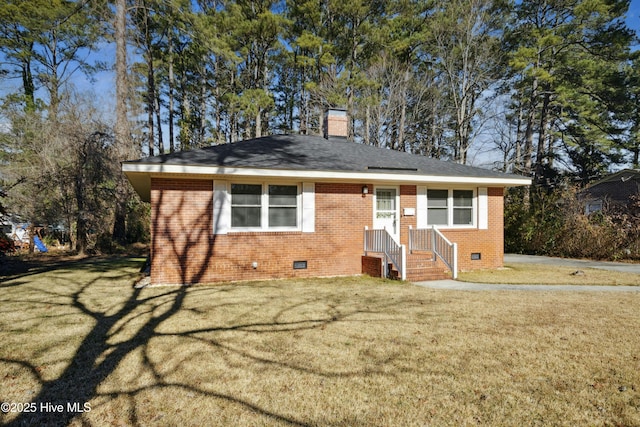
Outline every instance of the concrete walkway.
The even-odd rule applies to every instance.
[[[436,289],[479,291],[497,290],[536,291],[607,292],[635,292],[640,293],[640,286],[605,286],[583,285],[535,285],[484,284],[449,280],[417,282],[416,285]],[[587,268],[595,268],[612,271],[640,274],[640,264],[632,264],[612,262],[583,260],[512,254],[505,254],[504,263],[528,263],[548,265],[554,265],[575,267],[577,270]]]

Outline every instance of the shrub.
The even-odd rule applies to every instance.
[[[3,233],[0,233],[0,255],[3,255],[9,252],[13,252],[15,249],[14,243],[12,239],[11,239]]]
[[[127,243],[148,243],[150,240],[150,206],[135,199],[134,201],[129,204],[129,210],[127,215],[126,228],[126,233]]]
[[[103,232],[98,235],[95,243],[94,250],[102,254],[116,254],[125,252],[125,248],[117,243],[108,232]]]
[[[523,203],[526,193],[522,190],[508,192],[505,201],[505,248],[507,252],[525,253],[566,257],[615,260],[625,258],[640,259],[640,199],[632,199],[628,206],[619,206],[607,207],[602,211],[586,215],[576,188],[557,189],[553,191],[532,187],[528,203]]]

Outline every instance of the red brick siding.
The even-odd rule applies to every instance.
[[[364,256],[363,254],[362,258],[362,273],[374,277],[383,277],[382,262],[382,258],[373,256]]]
[[[346,116],[329,115],[327,118],[327,135],[329,136],[348,137],[348,120]]]
[[[213,238],[211,233],[213,216],[213,181],[194,180],[152,179],[151,203],[152,211],[152,228],[151,267],[153,283],[192,283],[202,281],[209,277],[207,261],[212,256]]]
[[[504,246],[503,201],[503,188],[488,188],[488,229],[484,230],[474,229],[456,229],[442,230],[442,232],[450,241],[458,243],[458,270],[470,270],[482,268],[497,268],[503,266]],[[481,260],[471,260],[471,253],[481,253]]]
[[[315,200],[316,216],[314,233],[292,232],[231,232],[225,235],[213,235],[212,200],[213,181],[166,179],[152,179],[152,283],[188,283],[271,278],[324,276],[360,274],[362,269],[360,258],[363,252],[363,226],[372,226],[372,197],[362,197],[362,184],[315,184]],[[293,270],[293,261],[307,261],[307,269]],[[251,266],[256,261],[257,269]]]
[[[415,210],[417,207],[417,187],[414,185],[404,185],[400,187],[400,224],[401,228],[400,243],[408,246],[408,230],[409,226],[416,228],[417,226],[417,219]],[[414,215],[406,216],[404,214],[404,208],[414,208]]]
[[[363,230],[365,226],[372,227],[373,217],[373,185],[369,185],[369,195],[362,195],[362,184],[320,183],[315,184],[315,232],[257,232],[245,233],[231,232],[225,235],[213,235],[213,184],[212,180],[153,178],[151,192],[152,220],[152,283],[169,284],[294,277],[305,277],[359,274],[363,272]],[[502,210],[502,188],[489,188],[489,230],[445,230],[444,234],[459,245],[459,269],[498,267],[502,265],[503,243]],[[409,225],[416,226],[416,215],[404,216],[403,207],[416,208],[416,186],[404,185],[400,187],[401,207],[401,242],[407,244]],[[293,261],[307,261],[307,269],[293,270]],[[471,252],[481,252],[481,261],[470,261]],[[257,269],[251,266],[256,261]]]

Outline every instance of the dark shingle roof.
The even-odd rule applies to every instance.
[[[617,203],[625,204],[629,203],[631,197],[640,194],[640,171],[629,169],[612,174],[593,184],[581,192],[581,195],[594,199],[605,199]]]
[[[305,170],[371,173],[394,173],[439,176],[453,176],[487,178],[524,178],[520,176],[506,174],[489,170],[376,147],[350,142],[340,138],[325,139],[317,136],[287,135],[274,135],[242,141],[237,143],[220,145],[146,158],[124,163],[135,164],[156,164],[194,166],[218,166],[244,168],[292,170]]]

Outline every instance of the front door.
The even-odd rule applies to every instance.
[[[376,188],[375,195],[374,229],[384,229],[393,236],[396,241],[399,241],[399,227],[400,229],[399,219],[397,193],[397,188]]]

